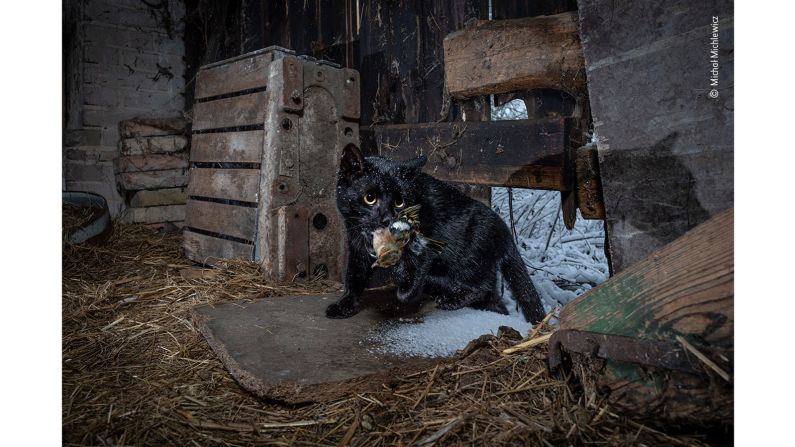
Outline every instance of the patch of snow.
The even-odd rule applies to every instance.
[[[500,326],[509,326],[525,335],[532,328],[532,324],[526,322],[520,312],[516,312],[514,302],[506,300],[510,314],[504,315],[489,311],[484,311],[468,308],[451,311],[435,309],[422,317],[422,321],[417,323],[408,323],[397,321],[385,322],[366,337],[376,352],[405,356],[438,358],[451,356],[457,351],[462,349],[471,341],[486,333],[496,335]]]

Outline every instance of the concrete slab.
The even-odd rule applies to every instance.
[[[199,329],[228,370],[241,386],[262,398],[293,404],[331,400],[358,392],[379,389],[397,374],[414,372],[431,367],[436,361],[423,358],[406,358],[377,353],[366,335],[381,322],[399,317],[416,315],[419,309],[397,308],[394,291],[370,293],[364,300],[369,305],[353,318],[337,320],[325,318],[325,309],[337,296],[294,296],[265,298],[255,301],[236,301],[214,306],[203,306],[193,309],[193,318]]]

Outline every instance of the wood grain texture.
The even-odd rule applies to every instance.
[[[163,205],[184,205],[187,201],[187,188],[182,187],[178,188],[170,188],[151,190],[137,191],[130,199],[128,204],[132,207],[145,207]]]
[[[138,118],[119,122],[119,132],[122,138],[129,138],[153,136],[176,135],[184,135],[188,128],[188,121],[182,117],[174,117],[170,118],[158,118],[152,119]]]
[[[260,169],[225,169],[203,168],[191,168],[190,173],[190,181],[188,187],[188,195],[194,196],[241,201],[254,203],[258,202],[258,196],[260,177]]]
[[[140,208],[129,207],[124,212],[119,222],[123,224],[142,223],[151,224],[156,223],[181,221],[185,220],[185,215],[186,209],[185,205],[167,205],[163,206],[155,206]]]
[[[194,112],[193,131],[202,130],[263,124],[265,115],[265,104],[270,94],[266,91],[204,102],[195,103]]]
[[[465,107],[473,104],[448,100],[444,86],[443,40],[446,35],[461,28],[471,19],[487,19],[487,6],[480,0],[432,0],[421,2],[392,2],[379,0],[361,3],[360,51],[357,68],[361,74],[361,125],[433,122],[440,119],[447,121],[461,120]],[[480,112],[488,116],[487,103],[477,103]],[[471,114],[471,108],[467,113],[467,122]]]
[[[607,0],[582,0],[578,2],[591,108],[597,142],[612,267],[615,272],[623,270],[720,211],[733,206],[734,157],[733,152],[733,7],[731,1],[697,2],[674,0],[666,2],[665,8],[678,14],[661,13],[658,5],[652,1],[618,2]],[[719,72],[716,98],[710,98],[709,48],[713,16],[719,16]]]
[[[424,172],[443,180],[493,186],[508,186],[556,190],[563,189],[562,176],[564,147],[566,143],[564,118],[550,120],[448,123],[427,123],[412,125],[395,125],[375,126],[375,137],[380,155],[396,159],[408,159],[424,154],[429,157]]]
[[[234,162],[261,163],[262,158],[264,130],[198,134],[192,136],[192,144],[190,158],[192,162]]]
[[[190,200],[185,220],[187,226],[250,241],[254,240],[256,232],[256,208],[203,201]]]
[[[127,138],[121,138],[120,143],[121,155],[128,156],[154,154],[168,154],[183,151],[187,145],[187,138],[183,135],[166,135],[164,136],[146,136]]]
[[[555,15],[507,20],[481,21],[449,35],[444,39],[444,61],[447,86],[452,97],[463,98],[521,90],[548,88],[563,90],[575,96],[585,91],[586,83],[583,57],[578,28],[578,17],[576,12],[567,12]]]
[[[188,182],[188,169],[173,169],[171,170],[147,171],[141,172],[118,173],[116,176],[117,182],[122,190],[133,191],[151,189],[157,189],[187,186]]]
[[[188,154],[185,153],[167,155],[163,154],[137,155],[119,157],[115,163],[117,172],[137,172],[176,169],[184,169],[188,168]]]
[[[602,194],[601,180],[599,175],[598,156],[595,145],[589,145],[575,149],[576,184],[578,209],[579,209],[583,218],[588,219],[605,219],[605,209]]]
[[[681,237],[566,305],[560,314],[561,329],[574,329],[634,337],[674,340],[676,334],[688,338],[697,337],[703,343],[718,347],[733,347],[734,248],[733,237],[733,208],[718,214]]]
[[[676,336],[681,336],[726,371],[732,372],[734,357],[733,208],[714,216],[709,220],[565,306],[560,315],[561,329],[575,329],[647,339],[676,341]],[[695,358],[690,360],[704,372],[697,375],[671,371],[650,371],[629,363],[572,355],[573,371],[580,378],[588,394],[597,393],[605,397],[612,407],[635,418],[691,424],[730,424],[733,418],[733,383],[717,376]]]
[[[272,52],[251,57],[245,58],[231,63],[200,69],[196,78],[196,89],[195,98],[199,99],[266,86],[269,74],[268,67],[273,59]]]
[[[253,257],[253,245],[246,244],[222,239],[193,232],[187,227],[183,233],[183,247],[186,257],[196,262],[203,264],[214,265],[218,260],[227,259],[238,259],[251,260]]]

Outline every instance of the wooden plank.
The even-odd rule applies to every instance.
[[[138,118],[119,122],[119,132],[122,138],[131,138],[145,136],[184,135],[188,127],[188,123],[186,119],[182,117],[175,117],[171,118]]]
[[[224,169],[202,168],[191,168],[190,173],[190,181],[188,187],[189,196],[207,197],[257,203],[260,178],[260,169]]]
[[[278,209],[276,215],[277,223],[276,227],[277,245],[275,276],[281,281],[293,281],[300,277],[304,277],[308,274],[309,262],[309,232],[308,209],[300,206],[285,206]]]
[[[151,224],[156,223],[181,221],[185,220],[186,205],[167,205],[165,206],[155,206],[139,208],[130,207],[126,209],[120,219],[120,223],[124,224],[141,223]]]
[[[263,146],[264,131],[260,130],[250,131],[215,133],[197,134],[192,136],[191,161],[196,162],[236,162],[261,163]]]
[[[605,214],[604,203],[602,199],[602,193],[601,180],[599,175],[598,156],[595,145],[588,145],[576,149],[575,154],[576,183],[577,195],[577,204],[583,218],[588,219],[605,219]]]
[[[266,91],[210,101],[195,103],[194,112],[193,131],[201,130],[253,125],[263,125],[267,100],[269,93]]]
[[[268,67],[273,59],[273,54],[269,52],[220,65],[200,69],[196,78],[196,89],[195,98],[199,99],[266,86],[269,74]]]
[[[567,12],[550,16],[505,20],[480,21],[473,25],[448,35],[444,40],[444,61],[447,86],[451,96],[463,98],[521,90],[548,88],[563,90],[577,97],[586,89],[584,63],[578,28],[578,17],[576,12]]]
[[[559,317],[561,329],[573,329],[653,340],[677,341],[680,336],[703,353],[709,353],[722,370],[732,373],[734,346],[734,293],[733,208],[714,216],[691,231],[624,270],[564,307]],[[588,358],[574,358],[573,371],[580,375],[587,393],[603,393],[612,407],[638,418],[661,420],[687,420],[701,424],[713,421],[729,424],[733,417],[733,384],[721,378],[708,379],[706,374],[702,376],[667,371],[663,374],[653,374],[632,364],[608,360],[602,368],[593,369]],[[700,362],[693,358],[694,365]]]
[[[188,182],[188,169],[174,169],[172,170],[165,170],[140,172],[118,173],[116,176],[117,182],[122,189],[128,191],[133,191],[151,189],[157,189],[187,186]]]
[[[253,241],[256,233],[256,208],[203,201],[190,200],[187,214],[185,218],[186,225],[190,227],[226,235],[245,240]]]
[[[564,307],[560,315],[561,328],[585,330],[610,334],[657,339],[674,339],[676,335],[697,336],[704,342],[720,346],[733,345],[733,275],[734,269],[733,246],[733,210],[729,209],[717,215],[681,237],[616,275],[606,282],[579,297]]]
[[[162,154],[136,155],[119,157],[116,161],[116,168],[117,172],[137,172],[176,169],[185,169],[189,167],[188,158],[188,154],[183,153],[179,154],[167,155]]]
[[[245,244],[196,233],[187,228],[183,233],[183,247],[186,257],[196,262],[211,265],[215,264],[217,261],[225,259],[237,259],[252,260],[253,256],[253,245]]]
[[[187,138],[183,135],[168,135],[164,136],[156,136],[124,138],[120,141],[121,154],[125,156],[153,154],[166,154],[183,151],[187,146]]]
[[[583,47],[588,78],[590,102],[599,154],[599,165],[605,206],[610,260],[614,272],[621,271],[720,211],[733,206],[734,151],[733,144],[733,5],[727,0],[706,3],[675,0],[666,3],[666,8],[678,14],[660,14],[656,3],[648,0],[618,3],[607,0],[580,0],[579,7]],[[703,46],[712,39],[712,16],[719,17],[718,86],[711,87],[710,73],[696,68],[710,58],[709,49]],[[715,89],[718,98],[709,98],[710,89]]]
[[[187,192],[185,187],[180,188],[172,188],[138,191],[130,198],[129,203],[130,207],[145,207],[163,205],[187,204]]]
[[[424,154],[429,157],[424,171],[442,180],[494,186],[505,186],[557,190],[563,190],[562,178],[563,158],[565,143],[565,119],[557,118],[551,120],[448,123],[428,123],[413,125],[396,125],[374,126],[379,155],[395,159],[407,159]]]

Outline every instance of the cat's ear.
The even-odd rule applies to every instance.
[[[407,160],[402,163],[404,167],[416,172],[420,170],[426,164],[427,160],[427,156],[421,154],[421,156],[408,160]]]
[[[364,169],[364,162],[362,154],[359,148],[355,145],[351,143],[344,148],[341,159],[339,172],[341,177],[348,179],[351,179],[362,174]]]

